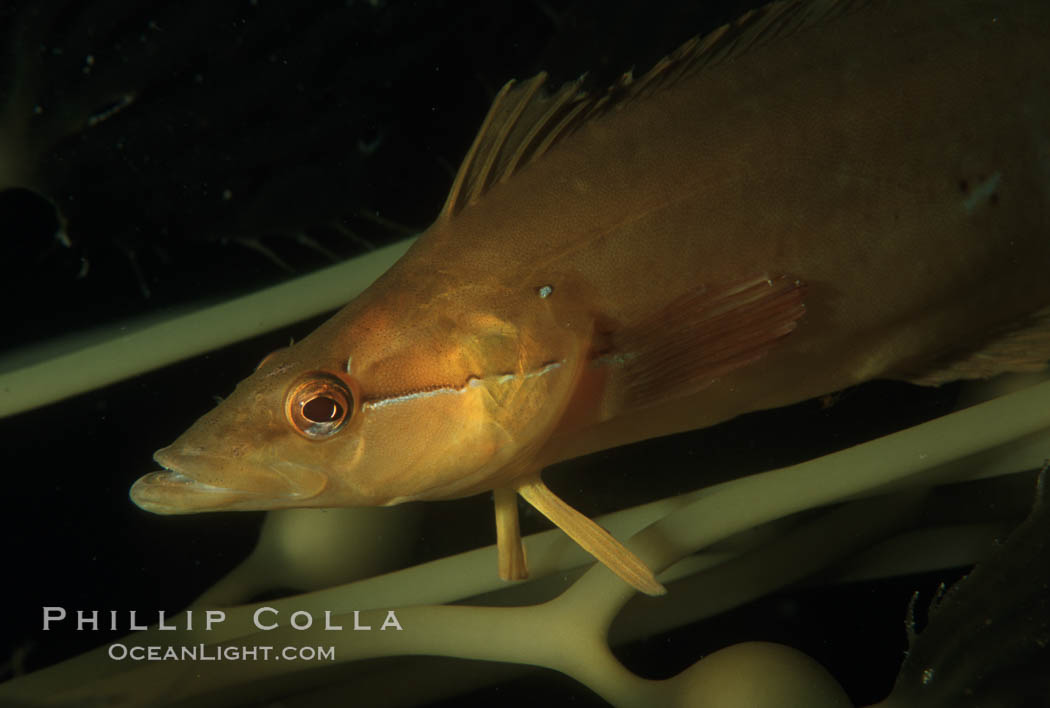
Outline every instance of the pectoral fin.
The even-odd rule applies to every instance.
[[[628,324],[610,333],[605,350],[596,352],[593,364],[608,373],[599,420],[610,419],[624,410],[635,410],[699,392],[720,378],[763,357],[776,343],[794,330],[805,312],[803,300],[806,288],[803,282],[782,275],[752,277],[740,282],[715,286],[701,285],[674,300],[661,310],[643,321]]]
[[[662,595],[667,591],[655,578],[654,574],[644,563],[603,528],[567,504],[546,487],[538,475],[518,482],[517,491],[525,500],[560,528],[582,547],[627,583],[638,590],[649,595]]]
[[[522,580],[528,577],[527,561],[520,534],[517,505],[517,492],[511,488],[499,488],[494,490],[499,575],[502,580]]]

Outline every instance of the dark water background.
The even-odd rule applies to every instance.
[[[246,292],[366,251],[422,228],[432,219],[495,91],[506,79],[551,70],[554,85],[590,70],[593,87],[602,87],[631,65],[643,70],[687,38],[732,18],[756,2],[608,3],[590,0],[492,2],[8,2],[0,3],[0,90],[8,93],[28,66],[38,72],[31,96],[36,144],[19,189],[0,193],[0,264],[3,349],[107,322]],[[41,632],[40,607],[176,611],[246,555],[263,515],[244,513],[162,518],[141,512],[126,499],[130,482],[154,467],[150,458],[245,376],[265,353],[312,330],[319,318],[1,422],[5,609],[0,628],[0,653],[24,650],[27,669],[39,668],[115,638],[105,634]],[[706,469],[762,470],[806,459],[943,414],[954,404],[954,387],[931,390],[882,382],[848,392],[831,408],[815,402],[752,416],[704,431],[607,451],[549,473],[552,488],[589,515],[697,487]],[[794,645],[826,665],[859,703],[876,701],[888,693],[904,650],[904,611],[914,589],[929,597],[938,582],[959,577],[960,572],[777,594],[723,616],[622,648],[626,664],[647,676],[669,676],[728,643],[759,638]],[[492,542],[491,502],[479,498],[434,506],[419,554],[434,557]],[[549,671],[448,704],[526,704],[542,698],[601,704],[587,689]],[[525,532],[546,526],[527,517]]]

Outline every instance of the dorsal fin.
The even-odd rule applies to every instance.
[[[636,100],[673,85],[699,70],[734,58],[758,46],[872,2],[874,0],[784,0],[753,10],[702,37],[694,37],[665,57],[637,80],[628,71],[603,93],[592,95],[580,89],[585,76],[566,83],[550,96],[544,90],[546,71],[522,82],[509,81],[498,93],[457,173],[439,219],[447,220],[478,201],[492,185],[505,181],[583,125],[612,110],[618,110]]]
[[[493,183],[508,179],[522,166],[546,151],[568,127],[572,119],[586,104],[586,94],[578,90],[583,78],[565,84],[553,96],[543,96],[541,90],[547,75],[542,72],[519,85],[512,79],[499,91],[456,176],[439,218],[450,218],[467,206],[476,202]]]

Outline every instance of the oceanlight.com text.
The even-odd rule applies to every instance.
[[[110,659],[117,661],[335,661],[335,650],[333,646],[286,646],[282,647],[266,646],[210,646],[203,644],[188,646],[128,646],[122,643],[114,643],[109,646],[107,652]]]

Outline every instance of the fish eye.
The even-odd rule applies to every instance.
[[[337,377],[321,373],[314,373],[292,386],[286,397],[286,417],[297,432],[307,438],[313,440],[325,439],[339,431],[351,417],[354,407],[354,397],[348,386]]]

